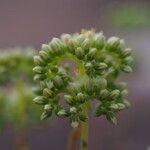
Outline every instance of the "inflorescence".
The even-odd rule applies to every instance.
[[[129,101],[124,98],[128,92],[126,88],[126,83],[118,81],[117,79],[119,75],[122,71],[128,73],[132,72],[132,68],[131,68],[133,60],[131,56],[131,48],[125,48],[124,41],[117,37],[112,37],[107,40],[106,39],[102,32],[98,33],[94,31],[90,30],[90,31],[83,30],[81,34],[77,33],[71,35],[69,34],[64,34],[59,38],[54,38],[47,44],[43,44],[38,56],[34,56],[35,67],[33,68],[34,74],[35,72],[34,80],[38,81],[39,86],[36,92],[38,96],[33,101],[38,104],[43,106],[44,111],[41,116],[41,119],[45,119],[49,117],[53,114],[59,117],[68,117],[71,122],[72,127],[76,127],[82,121],[86,121],[89,115],[84,113],[84,106],[91,103],[93,101],[97,101],[97,105],[94,111],[95,116],[105,115],[108,120],[115,124],[117,124],[116,115],[119,111],[124,109],[130,106]],[[68,66],[69,62],[65,65],[61,65],[64,60],[69,60],[73,61],[76,65],[76,73],[75,77],[70,73],[71,67]]]

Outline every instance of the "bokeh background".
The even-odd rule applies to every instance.
[[[47,43],[54,36],[58,37],[61,33],[71,33],[78,32],[83,28],[88,28],[86,29],[94,28],[98,31],[102,30],[107,37],[112,36],[118,36],[125,39],[127,46],[132,47],[134,51],[135,65],[134,72],[123,79],[128,82],[129,94],[127,99],[130,99],[132,104],[131,108],[119,114],[119,118],[118,125],[114,127],[103,118],[90,118],[89,150],[149,150],[150,148],[150,76],[150,0],[80,0],[0,0],[0,49],[4,49],[19,46],[23,47],[30,46],[40,51],[41,43]],[[59,120],[55,119],[46,126],[30,126],[27,131],[29,147],[30,150],[66,150],[66,146],[68,135],[71,129],[67,119]],[[10,124],[9,128],[0,134],[0,150],[15,150],[15,133]]]

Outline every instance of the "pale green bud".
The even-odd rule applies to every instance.
[[[69,104],[71,104],[73,99],[72,100],[72,96],[68,95],[64,95],[64,97],[65,101]]]
[[[120,91],[118,90],[113,90],[112,92],[111,90],[110,97],[113,99],[119,98],[117,97],[120,95]]]
[[[74,53],[77,46],[76,42],[74,40],[70,39],[68,41],[67,47],[68,46],[70,51],[73,53]]]
[[[86,69],[92,69],[93,68],[93,64],[89,62],[88,61],[85,65]]]
[[[37,66],[33,68],[33,71],[36,73],[44,73],[45,71],[45,69],[44,68],[40,66]]]
[[[46,97],[52,97],[53,95],[53,91],[48,88],[45,88],[43,91],[43,95]]]
[[[61,46],[62,44],[60,40],[61,39],[55,38],[54,37],[50,43],[51,48],[57,53],[60,53],[61,49]]]
[[[105,42],[105,38],[103,34],[104,33],[98,33],[95,38],[96,47],[101,49],[102,48],[103,48]]]
[[[114,116],[110,118],[111,123],[114,123],[112,124],[117,125],[117,118]]]
[[[131,105],[129,101],[125,99],[124,101],[123,99],[123,103],[128,109]]]
[[[86,49],[86,53],[87,51],[90,47],[90,40],[89,39],[85,39],[82,44],[82,47],[85,51]]]
[[[67,115],[67,114],[66,110],[63,109],[61,110],[57,113],[58,116],[63,117]]]
[[[75,113],[76,114],[77,113],[77,109],[75,107],[71,107],[70,110],[71,113]]]
[[[68,42],[71,37],[71,35],[69,34],[62,34],[61,38],[62,40],[62,42],[63,40],[65,44],[68,44]]]
[[[40,57],[46,61],[50,58],[48,53],[47,52],[42,50],[42,51],[39,52]]]
[[[76,97],[79,102],[84,102],[85,100],[85,96],[86,98],[85,94],[84,94],[80,92],[81,93],[78,93]]]
[[[102,70],[107,68],[107,64],[105,63],[99,63],[98,68],[98,69]]]
[[[123,61],[125,64],[129,65],[133,63],[133,58],[130,56],[126,57],[125,57]]]
[[[46,119],[52,115],[52,111],[44,111],[41,116],[40,119],[42,120]]]
[[[125,108],[126,106],[123,104],[121,103],[116,104],[118,105],[118,109],[121,110]]]
[[[89,51],[88,55],[86,56],[90,59],[96,58],[95,57],[97,53],[97,49],[95,48],[91,48]]]
[[[57,75],[56,75],[53,80],[54,80],[54,84],[58,87],[59,87],[59,88],[63,86],[63,81],[61,77]]]
[[[33,79],[36,81],[39,81],[45,79],[45,75],[43,74],[36,74]]]
[[[78,58],[83,58],[84,56],[84,50],[80,47],[79,47],[75,50],[75,54],[76,54]]]
[[[112,48],[112,50],[115,49],[117,49],[120,44],[120,39],[117,37],[113,37],[109,38],[107,42],[107,46],[109,49]]]
[[[34,97],[33,101],[38,104],[43,105],[47,103],[48,102],[43,96],[39,96],[35,98]]]
[[[42,44],[42,45],[41,49],[47,53],[48,54],[50,54],[52,50],[51,50],[50,46],[46,44]]]
[[[43,59],[42,60],[40,56],[34,56],[34,63],[37,65],[44,65],[45,63]]]
[[[124,65],[122,69],[122,71],[126,72],[127,73],[131,73],[132,72],[132,68],[130,66]]]
[[[103,99],[107,98],[109,95],[109,91],[106,89],[104,89],[100,91],[100,97]]]
[[[124,96],[125,96],[129,93],[128,92],[125,88],[125,90],[121,91],[121,95]]]
[[[132,49],[130,48],[125,49],[123,52],[122,50],[122,55],[123,57],[127,57],[127,56],[131,55],[132,51]]]
[[[115,110],[119,110],[117,109],[119,108],[117,104],[112,104],[108,107]]]
[[[45,105],[44,106],[44,110],[49,111],[51,111],[53,108],[51,104],[47,104]]]
[[[74,129],[75,128],[79,126],[79,122],[75,121],[73,121],[72,123],[71,121],[71,125]]]
[[[119,82],[118,85],[117,85],[120,90],[122,90],[126,88],[127,84],[124,82]]]

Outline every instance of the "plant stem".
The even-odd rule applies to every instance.
[[[80,145],[80,150],[87,150],[88,144],[88,131],[89,133],[88,129],[89,131],[88,126],[88,121],[84,122],[79,123],[81,124],[81,130]],[[83,107],[84,112],[83,112],[86,116],[88,113],[89,107],[89,103],[85,103],[83,106]]]

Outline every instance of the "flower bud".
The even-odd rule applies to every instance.
[[[84,56],[84,50],[80,47],[79,47],[75,50],[75,54],[76,54],[78,58],[83,58]]]
[[[81,93],[78,93],[76,97],[79,102],[84,102],[85,100],[85,96],[86,98],[85,94],[84,94],[80,92]]]
[[[112,92],[111,90],[110,97],[110,98],[114,99],[118,98],[119,94],[120,96],[120,91],[118,90],[113,90]]]
[[[115,110],[119,110],[117,109],[119,108],[117,104],[112,104],[108,107]]]
[[[39,52],[40,57],[44,60],[46,61],[50,58],[49,54],[45,51],[43,51],[43,50]]]
[[[36,74],[33,79],[36,81],[39,81],[45,79],[45,75],[43,74]]]
[[[39,97],[34,98],[33,101],[38,104],[41,105],[43,105],[47,103],[49,101],[42,96],[37,96]]]
[[[93,64],[89,62],[88,61],[85,65],[85,67],[87,70],[91,70],[93,68]]]
[[[131,105],[129,101],[125,99],[124,101],[123,99],[123,103],[128,109]]]
[[[125,96],[129,93],[128,92],[125,88],[125,90],[121,91],[121,96]]]
[[[123,52],[122,50],[122,55],[123,57],[127,57],[127,56],[131,55],[132,51],[132,49],[130,48],[125,49]]]
[[[87,52],[87,51],[90,47],[90,40],[89,39],[85,39],[82,44],[82,48]]]
[[[64,95],[64,97],[65,101],[69,104],[71,104],[73,99],[72,96],[68,95]]]
[[[44,106],[44,110],[49,111],[51,111],[53,108],[51,104],[47,104],[45,105]]]
[[[76,114],[77,113],[77,109],[75,107],[71,107],[70,109],[70,113],[72,113]]]
[[[50,43],[51,48],[57,53],[59,54],[61,52],[61,48],[62,44],[61,41],[57,38],[53,38],[51,42]]]
[[[65,117],[67,114],[66,110],[62,109],[59,111],[58,111],[57,115],[60,117]]]
[[[73,39],[69,39],[68,41],[68,45],[67,45],[69,48],[70,52],[74,53],[76,48],[76,44],[77,45],[75,41]]]
[[[107,42],[107,46],[106,47],[111,50],[117,49],[120,44],[120,39],[117,37],[113,37],[109,38]]]
[[[61,38],[64,43],[67,44],[68,44],[69,39],[71,39],[71,35],[69,34],[62,34]]]
[[[42,48],[41,49],[46,52],[49,53],[50,51],[50,46],[46,44],[42,44]]]
[[[33,71],[36,73],[40,73],[38,74],[43,73],[45,72],[45,69],[44,68],[40,66],[37,66],[33,68]]]
[[[91,48],[89,51],[89,53],[87,55],[88,58],[91,59],[95,58],[95,57],[97,53],[97,49],[95,48]]]
[[[75,128],[79,126],[79,122],[75,121],[73,121],[72,123],[71,121],[71,125],[74,129]]]
[[[100,70],[106,69],[107,68],[107,64],[105,63],[99,63],[98,68]]]
[[[125,108],[125,105],[121,103],[118,103],[117,105],[119,110],[121,110]]]
[[[53,95],[53,91],[48,88],[45,88],[43,91],[43,96],[48,97],[52,97]]]
[[[103,48],[105,42],[105,38],[102,32],[98,34],[97,34],[95,38],[96,47],[100,49]]]
[[[100,97],[103,99],[107,98],[109,95],[109,91],[106,89],[104,89],[100,91]]]
[[[124,65],[122,69],[122,71],[124,71],[126,73],[131,73],[132,72],[132,68],[130,66]]]
[[[124,82],[119,82],[118,85],[117,85],[120,90],[124,90],[126,87],[128,85]]]
[[[34,56],[34,62],[36,65],[40,65],[40,66],[45,64],[44,60],[40,58],[42,57],[38,56]]]
[[[64,83],[63,82],[62,78],[60,76],[56,75],[53,80],[54,80],[54,85],[59,88],[63,86]]]
[[[41,116],[40,119],[41,120],[42,120],[46,119],[52,115],[52,111],[44,111]]]
[[[123,61],[125,64],[129,65],[133,63],[133,58],[130,56],[126,57],[125,57]]]

